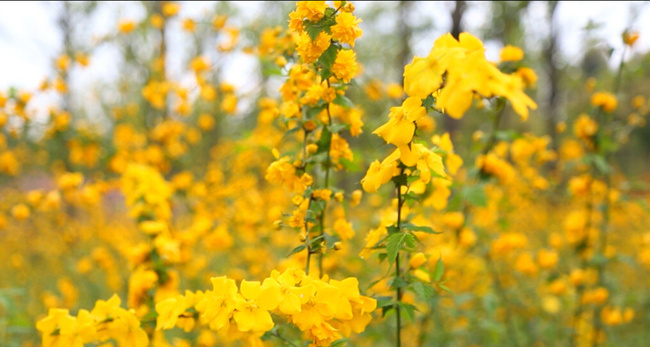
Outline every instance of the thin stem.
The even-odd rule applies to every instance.
[[[309,275],[310,266],[310,262],[312,253],[310,235],[308,227],[308,223],[305,219],[304,225],[305,229],[305,244],[307,253],[305,275]],[[310,197],[309,200],[307,211],[309,211],[309,209],[314,198]]]
[[[396,346],[401,347],[401,309],[400,305],[403,295],[402,290],[399,284],[396,289],[396,297],[397,301],[396,308]],[[401,189],[402,185],[399,183],[396,184],[397,206],[397,233],[401,232],[401,210],[402,206]],[[398,250],[395,261],[395,280],[401,278],[400,252]],[[400,176],[404,174],[404,168],[401,168]]]
[[[496,134],[500,124],[504,111],[505,108],[504,108],[502,104],[499,109],[496,112],[493,121],[493,130],[488,141],[483,149],[482,154],[485,155],[493,148],[496,142]]]
[[[604,256],[607,245],[607,238],[610,215],[609,195],[611,188],[611,174],[609,172],[604,173],[606,186],[603,204],[603,220],[601,224],[597,253],[595,254]],[[600,317],[602,311],[603,305],[599,305],[595,310],[592,323],[594,328],[592,335],[591,346],[597,346],[599,343],[598,335],[602,330],[604,333],[602,321]],[[627,46],[625,46],[618,69],[613,92],[615,94],[618,92],[622,78],[622,73],[624,66],[625,53],[627,52]],[[596,269],[598,277],[597,286],[602,286],[605,282],[605,261],[596,263]],[[602,111],[603,115],[603,127],[607,124],[611,123],[612,117]],[[609,162],[607,152],[603,153],[606,162]],[[602,136],[607,136],[603,128],[603,130]],[[602,153],[602,148],[598,147],[597,150]]]
[[[331,148],[332,144],[330,139],[327,150],[327,155],[325,165],[325,173],[324,184],[323,188],[328,190],[329,184],[331,164]],[[324,206],[319,219],[320,227],[319,236],[323,234],[325,229],[325,216],[327,208],[327,201],[324,201]],[[323,257],[324,253],[321,249],[318,259],[319,277],[323,277]],[[332,123],[332,119],[330,111],[330,105],[328,102],[326,110],[328,117],[328,122],[327,126],[330,126]],[[329,88],[330,84],[328,79],[327,83]]]

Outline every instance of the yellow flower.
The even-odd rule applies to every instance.
[[[437,175],[442,177],[446,177],[441,156],[431,151],[421,144],[411,144],[411,146],[405,145],[400,146],[396,151],[399,155],[402,163],[407,166],[416,166],[420,173],[420,179],[424,184],[429,183],[432,177],[431,170]]]
[[[574,123],[574,134],[578,137],[584,139],[588,139],[596,134],[598,128],[598,124],[588,116],[585,114],[581,114],[578,119]]]
[[[150,24],[155,28],[160,29],[163,27],[164,23],[164,19],[161,15],[157,14],[152,14],[150,18]]]
[[[30,211],[29,207],[24,204],[20,204],[14,205],[11,209],[11,215],[16,219],[22,221],[27,219],[30,215]]]
[[[546,269],[550,269],[556,266],[556,265],[558,261],[558,253],[554,250],[549,250],[541,249],[540,251],[539,249],[537,256],[540,267]]]
[[[169,2],[165,2],[167,3],[164,3],[162,8],[162,12],[165,17],[168,17],[176,15],[179,11],[181,6],[177,3]]]
[[[214,330],[218,330],[222,328],[228,329],[230,319],[235,309],[235,299],[237,292],[237,288],[234,280],[223,277],[214,277],[210,279],[213,285],[213,290],[206,292],[203,298],[199,300],[195,307],[200,314],[200,318],[203,323],[209,325],[210,329]]]
[[[239,331],[265,332],[271,330],[274,324],[270,314],[268,311],[277,308],[282,300],[280,286],[277,281],[270,279],[266,279],[263,285],[256,281],[251,282],[244,280],[240,284],[241,297],[237,297],[236,310],[233,314],[233,318],[237,324]]]
[[[404,76],[404,89],[408,95],[423,99],[437,91],[436,106],[452,117],[460,118],[471,105],[475,94],[485,98],[496,96],[502,96],[508,99],[512,104],[513,109],[525,120],[528,115],[528,109],[534,109],[538,106],[523,92],[524,83],[521,77],[517,75],[507,75],[498,70],[494,65],[487,61],[484,54],[485,48],[480,40],[466,33],[461,33],[458,41],[449,33],[437,39],[427,58],[415,57],[412,63],[405,67]],[[441,89],[443,76],[446,76],[444,85]]]
[[[346,43],[353,47],[354,47],[356,39],[362,35],[362,30],[357,26],[362,21],[350,13],[342,12],[336,18],[336,24],[331,27],[332,34],[332,38],[341,42]]]
[[[341,49],[337,54],[334,64],[332,66],[332,72],[337,78],[342,80],[347,84],[351,79],[355,77],[359,70],[358,62],[357,64],[356,59],[356,53],[351,50]]]
[[[187,307],[185,297],[180,295],[168,298],[156,304],[155,308],[158,315],[156,319],[156,330],[171,329],[175,326],[178,320],[179,316],[184,313]]]
[[[638,31],[632,30],[625,30],[623,34],[623,42],[630,47],[633,46],[638,39],[640,35]]]
[[[315,62],[330,45],[331,41],[331,36],[325,32],[320,32],[318,36],[313,41],[307,33],[303,32],[299,37],[297,43],[296,50],[302,59],[304,63],[311,63]]]
[[[123,33],[127,34],[131,32],[136,28],[135,23],[133,20],[123,19],[118,22],[118,30]]]
[[[609,113],[613,111],[617,108],[617,100],[615,96],[611,93],[605,92],[597,92],[592,95],[591,102],[592,106],[601,107],[605,112]]]
[[[377,128],[373,133],[383,138],[388,143],[399,147],[409,144],[412,140],[415,130],[415,122],[419,119],[426,115],[426,109],[422,106],[421,101],[415,97],[408,97],[400,107],[391,107],[389,115],[389,121],[385,124]]]
[[[305,18],[311,21],[317,22],[324,16],[325,10],[328,6],[325,1],[300,1],[296,3],[296,9],[295,11],[301,19]]]
[[[381,162],[376,160],[372,162],[365,176],[361,181],[362,186],[364,190],[369,193],[374,193],[382,185],[390,181],[394,175],[399,172],[397,161],[399,157],[399,152],[395,151]]]
[[[465,218],[462,212],[448,212],[443,215],[443,223],[453,230],[457,230],[461,228],[464,224]]]
[[[410,259],[409,263],[409,267],[413,269],[417,268],[423,265],[427,261],[426,257],[423,252],[418,252]]]
[[[507,45],[501,50],[500,55],[500,61],[502,62],[506,62],[511,61],[515,62],[523,59],[524,55],[524,53],[522,49],[521,48],[509,45]]]
[[[341,218],[342,219],[337,219],[334,225],[333,229],[342,240],[348,240],[354,236],[354,229],[352,228],[352,224]]]
[[[190,18],[187,18],[182,21],[182,26],[184,30],[190,33],[193,33],[196,29],[196,22]]]

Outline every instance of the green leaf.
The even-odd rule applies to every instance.
[[[443,290],[451,294],[452,294],[454,293],[450,290],[452,289],[450,289],[444,285],[440,284],[437,285]]]
[[[610,166],[602,155],[595,155],[593,158],[593,163],[597,170],[603,175],[608,174],[612,171]]]
[[[407,248],[414,249],[415,247],[415,243],[416,239],[414,235],[410,233],[406,233],[405,239],[404,240],[404,244]]]
[[[510,142],[515,139],[520,137],[519,133],[517,131],[513,130],[499,130],[501,131],[496,131],[495,136],[496,139],[502,141],[506,141]]]
[[[377,303],[377,308],[379,308],[393,305],[393,297],[387,296],[376,297]]]
[[[382,317],[383,317],[388,313],[395,308],[394,305],[392,305],[388,306],[382,307]]]
[[[291,250],[287,256],[288,257],[293,255],[304,250],[307,246],[303,244]]]
[[[333,133],[338,133],[342,130],[349,128],[349,125],[347,124],[342,123],[340,124],[333,124],[326,127]]]
[[[321,67],[321,76],[324,81],[332,75],[331,69],[336,59],[338,52],[341,48],[340,46],[332,43],[322,54],[319,58],[317,62]]]
[[[324,105],[320,105],[311,107],[305,107],[304,109],[303,118],[307,119],[311,119],[317,116],[328,106],[326,104],[322,104]]]
[[[413,283],[413,289],[416,294],[417,295],[425,302],[430,300],[434,297],[435,293],[435,290],[430,286],[425,284],[425,283],[418,281],[417,281]]]
[[[362,170],[361,166],[357,163],[344,158],[339,158],[339,162],[343,167],[346,171],[353,172],[358,172]]]
[[[315,200],[311,202],[311,204],[308,210],[312,211],[317,214],[323,211],[325,207],[325,201],[321,200]]]
[[[409,234],[405,233],[396,233],[389,236],[386,248],[387,250],[387,256],[390,264],[395,263],[397,255],[406,238]]]
[[[487,207],[487,197],[484,190],[482,185],[475,185],[473,186],[468,186],[464,187],[463,192],[464,199],[474,206],[481,207]]]
[[[306,20],[302,23],[306,33],[308,34],[312,41],[316,39],[319,36],[320,32],[325,31],[325,27],[317,23]]]
[[[336,340],[329,345],[332,347],[339,346],[343,346],[350,341],[346,338],[342,338],[337,340]]]
[[[415,307],[411,304],[403,302],[400,302],[399,304],[401,311],[405,313],[405,315],[411,324],[414,322],[415,311]]]
[[[324,152],[312,155],[305,161],[308,163],[321,163],[326,161],[327,157],[327,153],[326,151]]]
[[[409,286],[409,282],[408,282],[404,279],[401,277],[395,277],[388,281],[388,285],[392,288],[406,288]]]
[[[321,136],[317,143],[318,144],[318,148],[316,152],[316,154],[322,153],[326,153],[329,151],[331,142],[332,134],[329,129],[325,128],[323,128],[323,130],[321,134]]]
[[[444,273],[444,266],[443,262],[441,258],[440,257],[436,264],[433,274],[433,280],[436,282],[440,281]]]
[[[433,110],[434,98],[432,95],[428,95],[425,99],[422,100],[422,104],[425,108],[428,111]]]
[[[407,178],[406,174],[402,174],[397,176],[392,177],[392,181],[397,185],[402,186],[406,186],[407,184]]]
[[[422,232],[432,234],[442,234],[442,232],[438,232],[434,231],[431,227],[425,226],[418,226],[408,223],[403,224],[403,229],[410,231],[418,232]]]
[[[347,109],[352,108],[355,106],[353,102],[348,98],[343,95],[337,94],[336,98],[333,101],[333,103],[338,105],[342,106]]]

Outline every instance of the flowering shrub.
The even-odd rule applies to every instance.
[[[503,120],[510,115],[521,124],[541,115],[529,91],[537,85],[537,74],[524,64],[525,51],[507,44],[496,63],[486,59],[484,43],[471,33],[445,34],[432,41],[432,51],[404,66],[402,83],[366,77],[357,56],[363,34],[354,4],[347,2],[300,1],[288,15],[288,25],[262,29],[255,46],[242,47],[240,32],[223,12],[200,19],[179,18],[180,4],[169,2],[147,4],[147,18],[139,22],[125,18],[116,23],[115,32],[101,40],[125,47],[125,55],[145,54],[126,61],[125,71],[145,71],[146,78],[116,87],[121,98],[104,100],[111,125],[103,131],[83,126],[69,104],[50,109],[42,138],[29,138],[32,98],[50,92],[69,98],[68,72],[92,63],[92,54],[67,52],[56,59],[56,76],[35,92],[0,91],[0,237],[1,243],[0,342],[50,346],[272,346],[359,346],[383,344],[422,346],[452,342],[457,345],[587,345],[633,343],[642,339],[647,310],[645,273],[650,270],[649,195],[634,191],[615,158],[632,132],[645,124],[649,108],[645,97],[621,94],[621,72],[612,84],[588,88],[582,110],[557,126],[555,137],[507,129]],[[244,116],[245,93],[219,75],[217,58],[243,51],[255,56],[268,74],[279,81],[277,92],[255,97],[250,118]],[[165,31],[177,20],[188,37],[214,39],[215,45],[192,56],[186,67],[192,85],[169,78],[165,63]],[[435,126],[444,118],[484,117],[486,126],[472,130],[466,147],[457,135]],[[390,101],[383,115],[367,114],[365,104]],[[639,34],[629,31],[622,37],[625,50],[632,49]],[[161,41],[155,49],[137,51],[133,48],[154,37]]]

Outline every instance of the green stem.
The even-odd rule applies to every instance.
[[[596,264],[596,269],[598,277],[597,286],[602,286],[605,282],[605,268],[606,262],[604,259],[604,255],[607,245],[607,238],[610,213],[609,195],[611,188],[611,174],[608,172],[604,173],[606,186],[603,204],[603,220],[601,224],[600,233],[598,241],[598,246],[596,254],[603,256],[603,261]],[[594,312],[593,323],[592,346],[598,346],[598,335],[603,329],[603,324],[600,317],[602,311],[603,305],[599,305]],[[613,92],[616,94],[619,90],[622,78],[622,74],[624,63],[625,54],[627,50],[627,46],[625,46],[618,69]],[[603,119],[603,127],[612,122],[612,117],[602,111]],[[609,162],[607,152],[603,152],[601,148],[598,147],[595,149],[601,152],[606,162]],[[601,137],[607,136],[607,133],[603,129]]]
[[[332,144],[330,139],[327,150],[327,155],[325,165],[325,173],[324,184],[323,188],[328,190],[329,184],[330,174],[330,170],[332,165],[331,160],[331,148]],[[319,236],[323,234],[325,229],[325,216],[327,208],[327,201],[324,201],[324,206],[319,219],[320,227]],[[323,277],[323,257],[324,253],[322,249],[319,255],[318,261],[319,273],[319,277]],[[328,122],[327,126],[330,126],[332,124],[332,120],[330,110],[330,104],[328,103],[326,108],[328,117]],[[329,85],[329,79],[327,83]],[[333,136],[334,134],[330,135]]]
[[[308,227],[308,223],[305,219],[304,225],[305,229],[305,242],[307,254],[305,274],[309,276],[310,264],[311,256],[313,252],[311,248],[311,242],[310,235]],[[309,209],[313,200],[310,196],[307,211],[309,211]]]
[[[401,347],[401,309],[400,305],[403,295],[402,290],[399,284],[396,289],[396,301],[397,299],[396,308],[396,346]],[[396,186],[396,192],[398,201],[397,206],[397,232],[400,233],[401,231],[401,210],[403,202],[401,196],[401,189],[402,185],[398,183]],[[395,261],[395,280],[402,277],[401,276],[400,253],[398,249]],[[400,175],[404,175],[404,167],[401,168]]]

